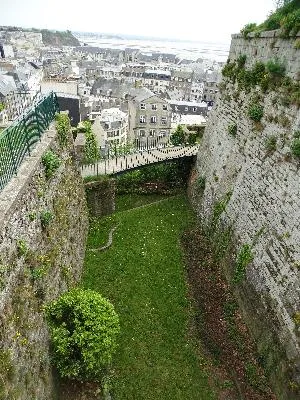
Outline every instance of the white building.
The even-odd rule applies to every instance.
[[[95,133],[99,147],[104,148],[108,145],[112,144],[121,145],[127,143],[128,131],[128,115],[117,108],[109,108],[102,111],[95,119],[95,121],[92,127],[94,133]]]

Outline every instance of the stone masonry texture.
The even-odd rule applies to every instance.
[[[257,343],[258,350],[263,360],[272,385],[279,399],[299,399],[300,377],[300,328],[296,318],[300,310],[300,184],[299,172],[300,161],[291,154],[291,145],[294,133],[300,130],[300,111],[295,105],[286,106],[281,103],[279,90],[263,93],[258,87],[247,93],[238,89],[237,85],[223,79],[223,87],[216,104],[209,118],[197,159],[195,180],[200,177],[206,177],[205,189],[196,206],[200,218],[208,218],[212,211],[213,205],[227,194],[231,193],[230,199],[222,216],[223,223],[233,226],[237,253],[243,244],[252,244],[254,259],[247,267],[244,281],[237,286],[236,292],[249,328]],[[233,35],[229,57],[231,62],[244,53],[247,57],[246,68],[250,67],[257,60],[265,62],[276,59],[286,64],[286,73],[295,80],[299,80],[300,62],[300,50],[294,48],[295,37],[288,40],[280,39],[276,32],[265,32],[259,37],[246,40],[240,35]],[[264,114],[261,123],[254,123],[248,116],[248,108],[255,94],[264,110]],[[266,144],[269,137],[276,138],[276,150],[268,151]],[[228,133],[228,126],[233,123],[237,125],[237,133],[234,137]],[[234,266],[228,266],[229,274],[233,274]]]
[[[0,194],[0,374],[1,378],[0,389],[0,399],[23,400],[50,400],[55,398],[55,384],[50,363],[48,331],[43,312],[43,305],[56,298],[79,280],[83,262],[88,224],[87,211],[83,182],[74,159],[72,142],[64,150],[57,144],[55,128],[51,127],[44,135],[32,154],[23,162],[17,176],[8,184]],[[51,178],[46,178],[41,156],[49,149],[59,155],[61,163]]]

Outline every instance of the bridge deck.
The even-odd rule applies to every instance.
[[[102,160],[97,163],[90,165],[83,165],[81,168],[81,173],[83,177],[97,175],[116,174],[123,171],[132,169],[149,164],[157,163],[166,160],[170,160],[183,157],[196,155],[198,151],[199,145],[193,145],[195,146],[177,147],[170,147],[159,149],[149,149],[132,154],[106,160]]]

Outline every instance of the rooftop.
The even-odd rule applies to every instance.
[[[207,107],[207,103],[205,102],[198,103],[198,102],[185,101],[173,100],[167,100],[169,104],[180,106],[184,106],[197,107],[205,108]]]
[[[145,70],[145,72],[146,74],[165,75],[171,76],[171,72],[169,71],[157,69],[156,70],[154,69],[149,69]]]

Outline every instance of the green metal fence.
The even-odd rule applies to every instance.
[[[30,155],[37,142],[40,140],[42,135],[54,119],[56,114],[59,110],[56,94],[52,92],[48,95],[44,97],[37,103],[33,106],[31,110],[14,121],[13,124],[0,133],[0,192],[4,187],[17,172],[19,167],[23,160],[28,155]]]

